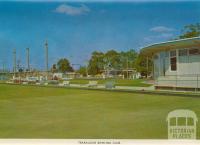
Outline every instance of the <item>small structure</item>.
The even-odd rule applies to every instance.
[[[111,89],[115,88],[115,82],[113,81],[109,81],[105,83],[105,88],[107,89]]]
[[[145,56],[147,59],[147,63],[149,58],[153,60],[153,76],[155,80],[155,84],[156,88],[172,88],[184,90],[200,90],[200,37],[194,37],[196,38],[192,38],[170,41],[151,45],[146,47],[141,50],[141,55]]]
[[[58,79],[62,79],[63,77],[63,73],[54,73],[53,75],[53,79],[57,80]]]
[[[102,70],[103,74],[102,72],[102,76],[105,80],[105,78],[117,78],[126,79],[124,78],[129,79],[139,79],[141,77],[140,73],[137,72],[136,69],[132,68],[122,69],[115,69],[111,68],[113,69]]]
[[[80,78],[80,74],[75,72],[68,72],[64,74],[63,77],[65,77],[71,79]]]
[[[70,81],[63,81],[63,82],[58,85],[60,86],[70,86]]]
[[[88,87],[97,87],[98,82],[96,81],[90,81],[89,80]]]

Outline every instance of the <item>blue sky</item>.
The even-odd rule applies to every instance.
[[[12,66],[12,52],[15,47],[17,51],[17,56],[20,60],[22,65],[25,65],[25,48],[30,46],[31,58],[31,64],[33,67],[44,68],[44,43],[47,38],[49,45],[49,54],[50,64],[54,63],[61,57],[67,57],[73,63],[81,64],[83,65],[89,57],[91,52],[95,50],[106,51],[110,49],[114,49],[120,51],[132,49],[138,50],[142,47],[149,44],[169,40],[174,38],[181,33],[180,32],[184,25],[200,22],[200,1],[189,2],[181,1],[160,1],[154,0],[154,2],[146,0],[143,0],[139,2],[135,0],[123,2],[91,2],[91,0],[75,2],[67,1],[58,2],[56,1],[52,2],[42,1],[37,2],[32,0],[32,2],[17,2],[13,1],[7,2],[0,1],[0,69],[3,61],[10,69]]]

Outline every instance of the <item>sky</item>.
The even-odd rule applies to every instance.
[[[124,2],[117,0],[110,0],[105,2],[86,0],[70,1],[48,0],[44,1],[40,0],[36,1],[32,0],[24,1],[14,0],[10,1],[0,1],[0,70],[4,63],[10,70],[13,65],[13,56],[12,54],[14,47],[17,52],[17,59],[20,60],[22,66],[26,66],[26,48],[30,47],[30,62],[32,67],[44,69],[45,63],[44,44],[47,39],[49,46],[49,63],[50,65],[54,63],[60,58],[68,58],[72,64],[76,64],[85,65],[90,56],[93,51],[102,51],[104,52],[111,49],[118,51],[126,51],[132,49],[139,51],[144,46],[173,39],[180,35],[182,28],[186,25],[200,22],[200,1],[174,1],[166,0],[160,1],[156,0],[152,1],[148,0],[127,0]]]

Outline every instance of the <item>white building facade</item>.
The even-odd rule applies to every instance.
[[[146,56],[148,58],[152,58],[153,62],[153,76],[156,81],[155,82],[155,86],[159,88],[160,87],[169,87],[187,89],[197,89],[197,91],[200,87],[200,37],[195,37],[197,38],[193,38],[171,41],[167,42],[158,44],[156,44],[146,47],[141,50],[141,54]]]

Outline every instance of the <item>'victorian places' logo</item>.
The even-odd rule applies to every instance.
[[[195,112],[191,111],[192,110],[179,109],[169,112],[169,113],[167,117],[168,127],[168,139],[196,139],[196,134],[197,130],[196,125],[197,127],[197,122],[198,120],[196,115]]]

